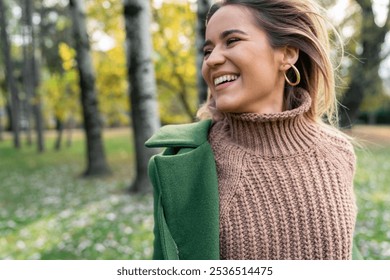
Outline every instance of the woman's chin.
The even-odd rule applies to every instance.
[[[217,110],[220,112],[225,113],[237,113],[237,109],[236,111],[235,109],[231,107],[221,106],[217,106]]]
[[[237,113],[239,112],[239,108],[237,107],[236,103],[230,102],[216,102],[216,107],[218,111],[225,113]]]

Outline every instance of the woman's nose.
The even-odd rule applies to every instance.
[[[207,65],[210,67],[214,67],[216,66],[224,63],[226,59],[222,51],[216,48],[214,48],[212,52],[210,54],[206,61]]]

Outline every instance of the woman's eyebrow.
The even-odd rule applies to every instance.
[[[223,31],[220,35],[220,38],[221,40],[232,34],[237,33],[244,35],[248,35],[248,34],[241,30],[237,29],[229,29],[231,30],[227,30]],[[207,46],[212,45],[212,44],[211,40],[206,40],[204,44],[203,43],[203,48],[205,48]]]

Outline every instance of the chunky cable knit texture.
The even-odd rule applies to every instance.
[[[224,119],[215,123],[211,129],[209,139],[215,155],[217,168],[220,200],[220,255],[222,259],[351,259],[353,233],[356,215],[356,210],[353,189],[353,178],[356,160],[352,145],[345,139],[336,133],[310,121],[304,116],[311,104],[309,93],[302,92],[302,103],[295,109],[275,114],[226,114]]]

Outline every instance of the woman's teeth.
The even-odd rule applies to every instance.
[[[236,80],[239,77],[236,75],[226,75],[219,77],[215,79],[214,80],[214,85],[216,86],[222,83]]]

